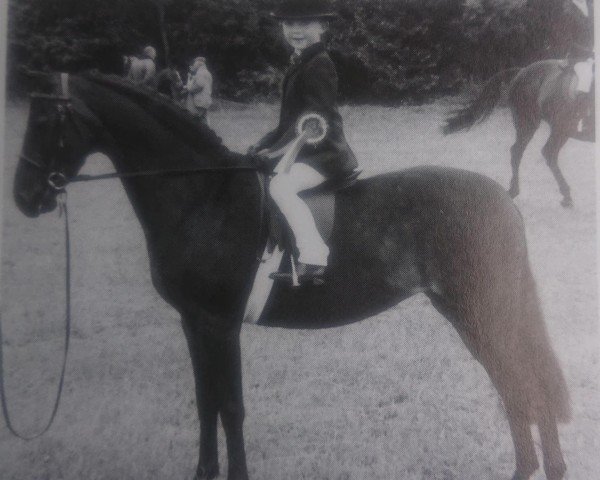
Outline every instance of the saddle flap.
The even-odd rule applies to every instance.
[[[331,235],[335,214],[335,193],[350,187],[356,183],[362,170],[355,170],[349,175],[345,177],[328,180],[317,187],[300,193],[300,196],[305,202],[311,211],[319,232],[324,241],[327,242]]]
[[[319,233],[325,242],[327,243],[332,234],[335,212],[335,192],[323,192],[321,193],[314,193],[302,198],[309,208],[312,214]]]

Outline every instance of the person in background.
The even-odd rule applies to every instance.
[[[212,103],[212,87],[213,79],[211,74],[208,70],[206,64],[206,59],[200,56],[195,58],[192,62],[189,70],[187,82],[185,86],[185,91],[187,95],[186,104],[186,109],[207,123],[208,120],[208,110]]]
[[[126,78],[133,83],[137,85],[146,85],[153,80],[156,74],[156,61],[157,53],[155,48],[151,46],[146,46],[143,50],[141,57],[129,56],[124,57],[124,60],[126,72]]]

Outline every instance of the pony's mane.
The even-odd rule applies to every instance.
[[[176,104],[169,98],[149,88],[135,85],[123,78],[116,75],[108,75],[95,72],[89,72],[82,75],[82,78],[107,88],[118,94],[123,95],[145,109],[150,114],[163,126],[173,132],[195,150],[202,154],[217,157],[229,163],[241,163],[246,156],[231,151],[224,145],[221,138],[203,122],[182,107]]]

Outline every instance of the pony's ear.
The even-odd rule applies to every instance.
[[[19,69],[19,76],[25,86],[26,90],[32,93],[34,92],[51,94],[55,93],[58,85],[56,75],[51,73],[23,68]]]

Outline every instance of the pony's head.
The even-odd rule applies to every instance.
[[[31,218],[55,209],[57,194],[64,189],[70,178],[77,174],[92,147],[95,136],[94,119],[81,113],[80,109],[85,109],[85,105],[75,106],[80,102],[70,97],[67,85],[68,76],[46,75],[47,84],[53,86],[49,90],[53,93],[32,93],[27,127],[15,177],[13,191],[15,202],[22,213]],[[57,84],[62,86],[57,94]]]

